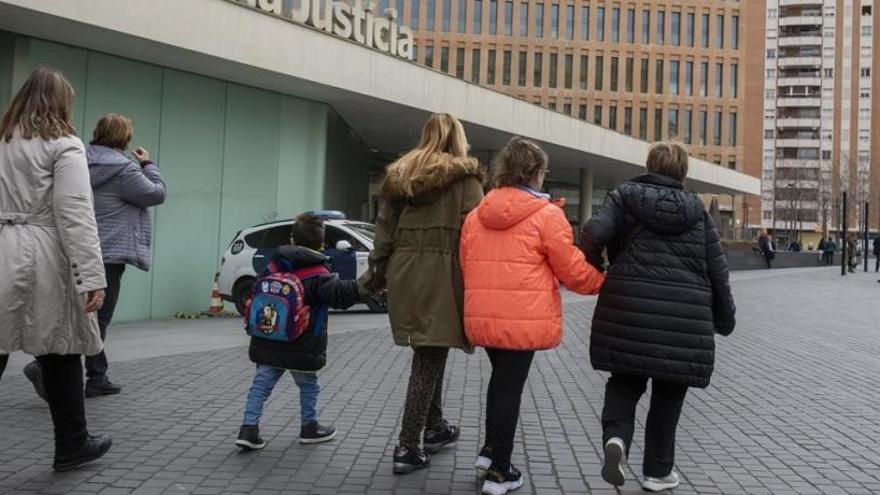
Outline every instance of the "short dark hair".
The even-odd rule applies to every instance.
[[[532,181],[538,173],[548,165],[549,159],[545,151],[533,142],[518,136],[511,139],[494,162],[494,187],[515,187],[525,185]]]
[[[322,250],[324,245],[325,231],[323,218],[309,213],[303,213],[296,217],[295,223],[293,227],[292,237],[295,245],[304,247],[315,250]]]

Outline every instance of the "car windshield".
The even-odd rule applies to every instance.
[[[344,225],[348,228],[354,231],[358,234],[372,242],[375,240],[375,227],[373,224],[365,223],[359,223],[352,222]]]

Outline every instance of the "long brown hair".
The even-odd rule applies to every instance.
[[[528,184],[540,171],[548,166],[549,158],[545,151],[533,142],[515,135],[507,144],[494,163],[494,187],[515,187]]]
[[[459,120],[449,114],[432,114],[424,126],[420,142],[417,147],[406,154],[398,160],[400,166],[400,176],[404,191],[407,195],[412,196],[412,177],[417,176],[425,168],[450,159],[467,159],[469,147],[463,127]]]
[[[75,135],[75,128],[70,124],[74,94],[73,88],[60,71],[45,67],[35,69],[15,97],[0,121],[0,138],[9,143],[17,128],[24,139],[32,139],[37,137],[47,140],[57,139],[63,136]]]

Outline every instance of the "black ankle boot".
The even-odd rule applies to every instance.
[[[82,465],[100,458],[108,452],[112,444],[112,440],[110,436],[105,435],[93,436],[89,435],[81,448],[72,451],[64,452],[56,452],[54,460],[53,469],[58,472],[64,472],[73,470]]]

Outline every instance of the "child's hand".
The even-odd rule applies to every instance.
[[[359,297],[362,302],[364,302],[372,298],[373,294],[362,285],[358,284],[358,291]]]

